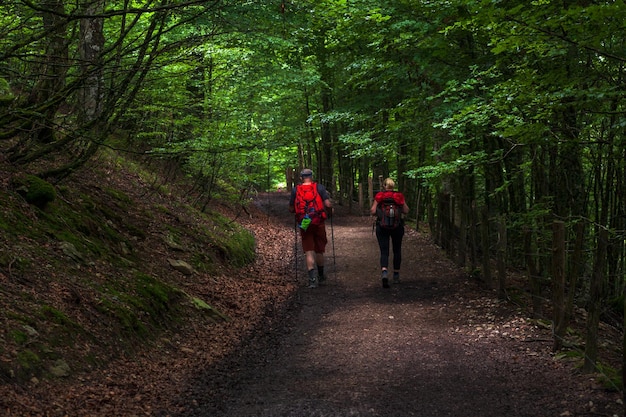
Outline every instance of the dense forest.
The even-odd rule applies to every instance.
[[[239,1],[223,0],[5,0],[0,5],[0,146],[2,157],[17,171],[35,176],[55,186],[72,181],[72,175],[106,148],[172,167],[172,176],[180,169],[192,180],[199,209],[217,198],[241,198],[219,193],[221,183],[229,183],[242,193],[291,187],[294,171],[310,166],[338,203],[364,212],[381,177],[393,176],[406,195],[417,227],[428,227],[433,239],[460,265],[507,298],[506,270],[524,271],[533,296],[533,315],[552,319],[555,351],[561,348],[573,310],[584,307],[588,316],[584,347],[585,371],[596,370],[599,322],[623,326],[626,256],[626,48],[626,3],[613,1],[569,0],[498,1],[362,0]]]

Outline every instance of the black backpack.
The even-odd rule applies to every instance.
[[[378,206],[377,212],[378,214],[378,223],[382,229],[393,230],[397,228],[400,224],[401,218],[401,213],[402,207],[398,205],[395,201],[393,197],[389,197],[382,200],[382,201]]]

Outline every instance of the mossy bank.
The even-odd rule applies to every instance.
[[[49,378],[60,378],[95,369],[121,355],[132,355],[140,347],[162,341],[169,331],[193,320],[209,324],[228,319],[205,293],[199,294],[192,282],[200,277],[217,285],[225,273],[246,265],[255,260],[255,239],[251,233],[234,220],[228,205],[221,204],[199,210],[183,184],[157,187],[145,178],[156,176],[139,165],[109,153],[104,154],[89,166],[60,183],[52,184],[34,175],[15,172],[7,165],[0,167],[3,180],[0,184],[0,312],[3,326],[0,335],[0,382],[21,384]],[[173,268],[174,262],[186,268]]]

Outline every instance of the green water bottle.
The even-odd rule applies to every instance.
[[[306,231],[309,226],[311,222],[311,218],[307,214],[302,220],[300,226],[299,226],[302,230]]]

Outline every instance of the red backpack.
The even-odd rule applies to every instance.
[[[378,203],[377,212],[378,222],[381,228],[391,230],[397,228],[401,220],[402,208],[404,208],[395,201],[395,192],[385,192],[387,193],[379,204]]]
[[[296,187],[295,202],[294,200],[295,213],[297,221],[299,222],[308,214],[311,219],[311,224],[321,224],[323,220],[327,218],[327,216],[322,198],[318,191],[318,186],[316,182],[305,184],[301,184]]]

